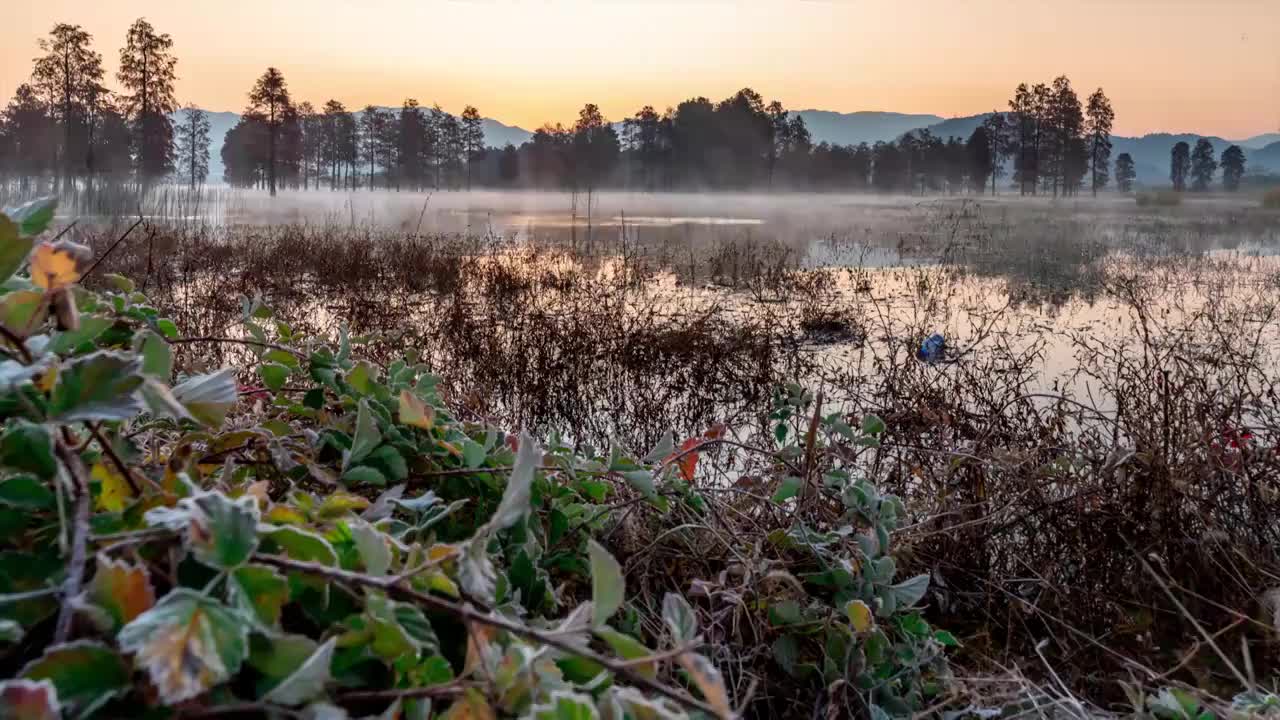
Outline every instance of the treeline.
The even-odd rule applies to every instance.
[[[174,88],[177,64],[171,36],[158,31],[143,18],[130,25],[119,53],[118,92],[105,88],[102,55],[93,48],[91,35],[78,25],[58,24],[38,44],[42,55],[34,60],[30,81],[19,86],[0,117],[0,170],[4,181],[18,184],[22,190],[49,189],[55,191],[73,184],[91,187],[104,182],[136,182],[144,184],[179,174],[194,184],[204,182],[210,138],[207,119],[200,110],[190,108],[177,128],[171,118],[177,107]]]
[[[1186,141],[1180,141],[1171,148],[1170,179],[1173,190],[1181,192],[1188,189],[1198,192],[1204,192],[1209,190],[1219,169],[1222,170],[1222,188],[1232,193],[1238,190],[1245,172],[1245,155],[1240,145],[1232,145],[1225,149],[1219,161],[1215,156],[1214,147],[1208,139],[1200,138],[1193,149]]]
[[[398,110],[369,106],[355,112],[335,99],[318,106],[293,100],[282,72],[270,67],[251,88],[240,122],[222,138],[211,138],[206,113],[191,106],[174,123],[176,62],[172,40],[141,18],[130,27],[120,52],[119,93],[103,87],[102,56],[92,48],[92,37],[79,26],[59,24],[39,44],[44,55],[35,60],[30,82],[22,84],[0,118],[0,172],[25,188],[114,181],[145,184],[167,177],[195,185],[206,182],[209,144],[220,140],[225,182],[244,187],[352,190],[359,188],[405,189],[492,187],[584,190],[606,187],[646,190],[716,189],[739,190],[774,189],[942,193],[997,191],[1006,174],[1021,193],[1075,194],[1083,187],[1095,192],[1110,183],[1113,110],[1101,88],[1082,103],[1068,79],[1016,87],[1006,112],[995,112],[966,138],[937,136],[923,129],[893,141],[848,146],[814,141],[801,116],[747,88],[717,102],[698,96],[660,112],[648,105],[618,123],[608,121],[594,104],[585,104],[572,126],[546,125],[520,146],[486,147],[480,111],[470,105],[459,116],[407,99]],[[1132,182],[1132,159],[1120,156],[1113,172],[1121,190]]]
[[[239,186],[352,189],[360,187],[398,189],[485,187],[589,190],[605,187],[645,190],[786,188],[791,189],[929,193],[995,192],[1007,165],[1022,193],[1076,194],[1085,182],[1096,191],[1109,183],[1113,111],[1103,91],[1094,92],[1084,110],[1065,76],[1051,85],[1019,86],[1007,112],[995,112],[967,138],[942,138],[926,130],[908,132],[896,141],[848,145],[814,142],[802,117],[746,88],[717,103],[700,96],[659,113],[650,105],[618,123],[609,122],[594,104],[585,104],[573,126],[545,125],[521,146],[485,147],[480,113],[469,105],[460,117],[435,107],[427,111],[411,98],[397,111],[369,106],[356,113],[332,99],[318,111],[309,103],[293,104],[280,72],[272,67],[258,80],[240,124],[228,134],[222,150],[227,182]],[[263,98],[272,98],[278,113],[271,117]]]

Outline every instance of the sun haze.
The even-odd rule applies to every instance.
[[[747,85],[793,109],[876,110],[961,116],[1004,107],[1014,85],[1068,74],[1080,89],[1104,87],[1117,106],[1117,134],[1183,130],[1232,138],[1280,130],[1280,4],[1272,0],[1084,0],[1067,4],[1035,0],[973,0],[783,2],[775,0],[672,2],[637,1],[455,2],[416,0],[226,0],[214,4],[153,0],[47,0],[9,9],[0,31],[0,91],[7,96],[29,76],[37,40],[57,22],[79,23],[93,35],[111,76],[127,26],[140,15],[176,40],[180,100],[216,110],[240,110],[252,81],[270,64],[281,68],[296,98],[321,103],[332,96],[351,106],[394,105],[409,96],[457,112],[470,103],[494,119],[531,128],[546,122],[569,122],[585,102],[597,103],[608,118],[622,118],[648,103],[661,109],[698,94],[718,100]]]

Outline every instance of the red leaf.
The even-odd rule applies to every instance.
[[[679,457],[677,461],[682,478],[687,482],[693,482],[699,457],[699,452],[686,452],[693,448],[698,447],[703,441],[699,438],[689,438],[682,443],[680,452],[676,453]]]

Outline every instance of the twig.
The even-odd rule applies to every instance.
[[[23,592],[4,594],[0,594],[0,605],[4,605],[26,601],[54,595],[59,592],[58,588],[51,588],[53,587]]]
[[[116,240],[95,261],[80,277],[80,282],[83,283],[117,246],[124,240],[144,221],[143,217],[139,215],[138,219]]]
[[[101,433],[101,423],[93,423],[89,427],[93,437],[126,481],[135,497],[140,495],[140,489],[134,479],[130,468],[125,464],[107,438]]]
[[[25,342],[9,329],[6,325],[0,324],[0,334],[13,345],[23,359],[24,363],[29,365],[33,360],[29,350],[25,345]]]
[[[56,443],[56,452],[75,481],[76,503],[72,529],[71,556],[68,563],[68,574],[62,588],[62,602],[56,622],[54,636],[54,644],[65,642],[69,635],[74,612],[73,598],[80,594],[86,559],[86,548],[90,531],[90,489],[84,466],[79,456],[71,451],[60,438]]]
[[[336,699],[341,703],[372,702],[382,702],[409,699],[437,697],[445,697],[459,694],[478,685],[468,682],[454,682],[449,684],[426,687],[421,687],[368,691],[350,691],[339,694]]]
[[[720,714],[711,706],[680,691],[650,679],[620,662],[546,633],[499,617],[480,612],[469,605],[463,605],[398,585],[398,577],[377,578],[316,563],[294,560],[290,558],[263,554],[254,554],[255,561],[284,569],[314,574],[351,585],[374,587],[406,600],[413,601],[439,611],[449,613],[467,622],[479,623],[527,638],[594,662],[627,679],[630,683],[663,696],[687,708],[696,710],[717,718]]]
[[[223,343],[262,347],[286,352],[298,357],[306,357],[303,353],[291,348],[282,345],[248,339],[244,339],[220,337],[189,337],[185,338],[166,339],[169,344],[198,343]]]

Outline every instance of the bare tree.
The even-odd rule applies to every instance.
[[[204,183],[208,175],[210,140],[210,123],[207,113],[193,104],[189,104],[182,111],[182,118],[176,129],[176,153],[181,173],[189,182],[190,188],[194,191],[197,186]]]

